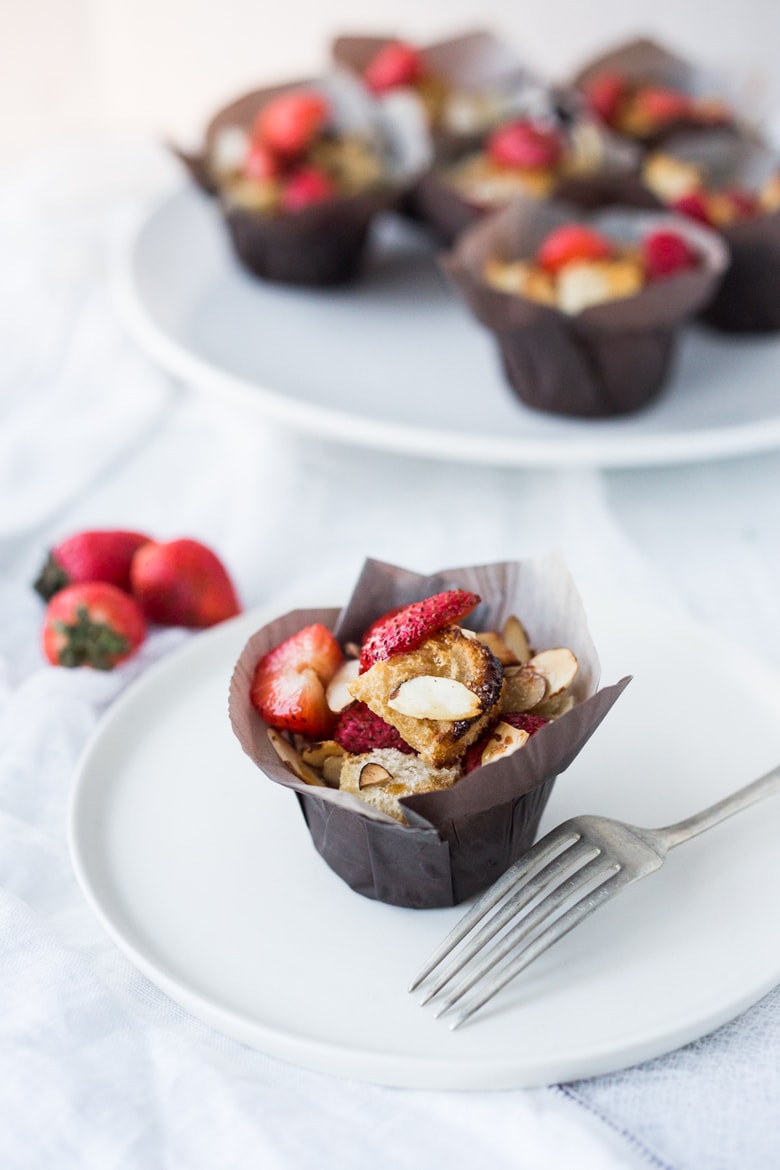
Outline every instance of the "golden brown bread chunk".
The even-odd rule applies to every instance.
[[[477,740],[499,710],[503,687],[503,667],[491,652],[476,640],[465,635],[456,627],[449,627],[425,641],[415,650],[377,663],[348,685],[349,693],[398,730],[403,739],[428,763],[436,767],[450,766],[461,757],[468,746]],[[390,705],[390,700],[402,683],[419,676],[434,676],[455,679],[469,689],[477,697],[479,713],[472,718],[452,720],[424,718],[400,713]]]
[[[406,818],[399,801],[402,797],[449,787],[460,777],[460,767],[434,769],[417,756],[404,753],[392,748],[385,748],[358,755],[346,754],[341,772],[339,787],[356,795],[371,805],[406,824]]]

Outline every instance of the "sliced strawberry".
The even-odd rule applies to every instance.
[[[464,758],[464,773],[468,773],[481,766],[483,751],[491,739],[496,726],[498,722],[505,722],[516,728],[528,732],[529,737],[549,722],[548,718],[525,712],[502,713],[499,720],[494,721],[482,737],[474,744],[469,747]]]
[[[701,192],[692,192],[679,198],[670,205],[674,210],[708,226],[712,226],[712,221],[705,194]]]
[[[136,551],[151,539],[146,534],[126,530],[88,530],[70,536],[51,549],[34,585],[35,590],[47,601],[58,591],[70,584],[92,581],[105,581],[129,592],[130,587],[130,566]]]
[[[289,213],[299,211],[332,198],[337,194],[337,187],[325,172],[316,167],[302,167],[294,172],[283,185],[281,200],[282,210]]]
[[[105,582],[85,582],[71,585],[57,592],[48,604],[45,613],[42,640],[45,655],[50,663],[71,668],[86,666],[101,670],[109,670],[132,655],[145,640],[146,624],[138,603],[128,594],[116,586]]]
[[[298,90],[274,98],[258,113],[253,129],[253,138],[263,144],[272,152],[286,158],[295,158],[303,154],[313,142],[329,117],[329,106],[324,96],[314,91]]]
[[[490,136],[487,146],[487,152],[492,161],[502,167],[530,169],[541,169],[555,167],[561,158],[563,143],[560,133],[551,127],[537,125],[527,120],[517,120],[500,127]]]
[[[616,123],[620,107],[627,96],[629,91],[629,82],[621,73],[603,73],[595,78],[585,86],[585,94],[588,104],[593,112],[607,124],[612,125]]]
[[[360,666],[361,672],[368,670],[374,663],[414,649],[435,632],[462,619],[478,605],[481,599],[477,594],[461,589],[455,589],[442,592],[422,600],[389,612],[371,626],[361,648]]]
[[[262,141],[252,140],[244,164],[244,174],[248,179],[260,182],[276,179],[281,174],[282,168],[278,157]]]
[[[325,688],[343,661],[341,648],[332,633],[320,623],[314,623],[299,630],[266,654],[257,664],[251,690],[252,703],[265,721],[274,728],[295,732],[314,738],[329,737],[338,717],[328,708]]]
[[[735,217],[740,220],[752,219],[760,210],[759,200],[755,194],[742,188],[732,187],[721,192],[728,200],[735,213]]]
[[[648,278],[653,280],[670,276],[677,272],[697,267],[699,261],[698,252],[679,233],[667,230],[658,230],[645,237],[641,245],[642,258]]]
[[[610,258],[613,252],[613,244],[603,235],[594,229],[584,225],[573,223],[563,225],[553,231],[547,236],[538,249],[536,259],[540,266],[550,273],[556,273],[567,264],[580,261],[592,261]]]
[[[370,60],[364,70],[364,79],[369,88],[376,94],[385,93],[394,89],[413,85],[423,77],[425,66],[421,53],[411,44],[401,41],[392,41],[383,46]]]
[[[685,93],[671,88],[656,86],[646,86],[637,91],[634,98],[634,111],[655,125],[662,125],[676,119],[683,118],[690,114],[692,106],[692,99]]]
[[[413,753],[413,749],[401,737],[397,730],[377,715],[363,702],[354,702],[340,712],[332,737],[337,742],[347,751],[354,754],[359,754],[380,748],[394,748],[405,753]]]

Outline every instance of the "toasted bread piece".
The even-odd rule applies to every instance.
[[[397,729],[404,740],[429,764],[435,767],[445,767],[457,761],[471,743],[476,741],[499,710],[503,688],[503,667],[490,651],[476,640],[465,635],[456,627],[447,627],[412,651],[377,663],[349,684],[349,691],[354,698],[366,703],[374,712]],[[458,680],[478,697],[479,714],[471,718],[452,721],[401,714],[390,706],[390,700],[402,683],[421,675],[438,676]]]
[[[355,755],[347,754],[342,765],[339,786],[342,790],[352,792],[371,805],[406,824],[404,813],[399,803],[400,798],[418,793],[427,792],[452,786],[462,773],[459,766],[448,768],[435,768],[424,762],[420,757],[404,753],[392,748],[383,748]]]

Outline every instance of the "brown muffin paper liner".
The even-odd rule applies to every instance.
[[[780,329],[780,209],[739,222],[712,229],[720,234],[729,249],[730,264],[714,296],[700,313],[701,319],[719,331],[731,333],[770,333]],[[663,153],[701,167],[706,176],[705,185],[714,189],[738,188],[755,194],[771,176],[780,172],[780,158],[775,150],[757,141],[711,130],[711,133],[676,135],[663,145]],[[661,201],[648,192],[659,207]]]
[[[456,905],[488,886],[532,844],[555,779],[574,760],[630,680],[599,689],[600,666],[580,597],[562,559],[553,555],[531,560],[451,569],[427,576],[371,559],[367,560],[345,609],[296,610],[275,620],[251,636],[237,662],[230,685],[229,712],[232,726],[242,748],[268,778],[295,791],[315,847],[328,865],[358,894],[411,909]],[[519,752],[472,771],[451,788],[402,799],[408,825],[393,820],[347,792],[307,784],[282,764],[269,739],[268,728],[251,704],[250,689],[258,659],[295,631],[317,620],[333,630],[341,642],[359,640],[368,625],[390,608],[457,586],[477,592],[483,602],[469,618],[469,628],[498,628],[512,612],[522,618],[536,647],[569,646],[581,664],[572,689],[577,702],[571,710],[537,731]]]
[[[430,146],[420,117],[408,109],[386,110],[350,77],[343,73],[320,78],[294,81],[248,92],[217,112],[205,129],[203,150],[193,153],[173,148],[195,182],[206,193],[218,198],[236,257],[245,269],[264,279],[295,285],[328,286],[352,281],[360,271],[372,223],[379,213],[395,206],[420,172],[428,166]],[[291,214],[265,215],[236,204],[220,181],[213,164],[218,141],[224,131],[234,128],[248,133],[260,110],[275,97],[306,87],[317,88],[331,100],[336,130],[361,131],[375,143],[384,161],[386,181],[363,192],[332,199]]]
[[[676,54],[663,45],[649,38],[640,37],[628,41],[591,60],[579,70],[569,84],[580,91],[601,74],[616,72],[624,75],[633,82],[672,88],[698,98],[713,98],[723,101],[729,115],[726,122],[717,124],[725,126],[734,134],[748,132],[747,121],[738,114],[739,97],[733,79],[715,74]],[[671,120],[655,131],[640,138],[646,146],[658,145],[670,136],[681,131],[709,131],[713,123],[682,117]]]
[[[519,199],[502,211],[486,218],[462,234],[451,251],[441,257],[441,266],[478,320],[495,335],[507,381],[524,403],[537,410],[586,418],[630,414],[655,400],[668,380],[679,328],[711,299],[729,260],[726,246],[718,235],[681,216],[612,208],[586,216],[568,205]],[[575,315],[489,287],[482,275],[486,261],[492,257],[508,260],[530,258],[551,229],[571,221],[587,222],[611,237],[633,244],[649,229],[669,227],[690,241],[702,258],[698,267],[646,285],[638,294],[591,307]]]

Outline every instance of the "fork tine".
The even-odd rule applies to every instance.
[[[605,864],[600,852],[595,857],[560,884],[531,910],[491,948],[482,956],[480,962],[453,988],[435,1013],[436,1018],[443,1015],[473,987],[483,979],[488,972],[529,937],[539,927],[547,923],[555,912],[573,897],[585,890],[593,890],[594,884],[602,885],[622,869],[619,863]],[[582,906],[587,900],[587,893],[577,905]],[[554,927],[554,923],[547,929],[551,931]]]
[[[454,1030],[481,1008],[513,979],[537,958],[607,901],[636,879],[633,875],[621,870],[620,864],[616,862],[610,866],[602,884],[591,891],[557,918],[531,941],[526,943],[518,954],[488,981],[477,995],[471,998],[449,1022],[450,1029]]]
[[[484,925],[473,934],[453,956],[450,962],[443,967],[421,1001],[421,1005],[428,1003],[506,924],[519,915],[540,895],[544,894],[559,883],[560,879],[573,869],[579,869],[600,854],[598,846],[590,845],[578,839],[531,875],[516,883],[514,891],[508,891],[503,904],[498,906],[490,917],[483,917]]]
[[[472,929],[504,896],[507,892],[524,880],[527,876],[561,851],[576,843],[581,835],[575,828],[563,833],[568,827],[564,824],[541,839],[516,862],[499,878],[461,919],[429,957],[410,984],[408,990],[413,992]]]

